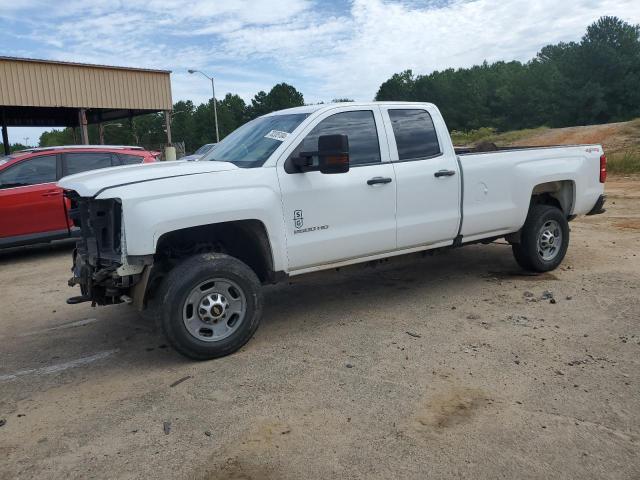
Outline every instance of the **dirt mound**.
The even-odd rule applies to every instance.
[[[634,150],[640,150],[640,118],[632,121],[606,124],[539,130],[533,131],[531,135],[520,138],[510,143],[511,146],[518,146],[533,145],[544,146],[570,144],[602,144],[607,152],[613,153]]]

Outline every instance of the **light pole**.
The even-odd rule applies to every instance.
[[[202,75],[211,81],[213,99],[214,119],[216,135],[216,142],[220,142],[219,137],[218,122],[217,115],[216,100],[215,93],[214,78],[207,75],[201,71],[197,70],[189,69],[188,73],[192,74],[194,73],[198,73]]]

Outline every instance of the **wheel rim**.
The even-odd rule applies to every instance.
[[[563,237],[560,225],[556,220],[548,220],[541,227],[538,234],[537,248],[538,254],[544,261],[551,261],[558,255],[561,249]]]
[[[246,297],[239,285],[229,279],[219,278],[214,278],[201,283],[191,290],[183,306],[183,322],[188,332],[200,341],[211,342],[219,341],[231,335],[240,327],[246,316]]]

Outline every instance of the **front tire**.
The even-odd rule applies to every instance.
[[[536,272],[543,272],[550,271],[558,267],[564,258],[569,244],[569,229],[568,222],[561,210],[554,206],[538,204],[531,207],[521,233],[520,243],[511,245],[516,262],[524,269]]]
[[[262,314],[263,299],[260,283],[255,273],[246,264],[235,258],[221,253],[207,253],[193,256],[185,260],[172,270],[164,280],[160,296],[160,321],[162,330],[168,341],[177,351],[189,358],[196,360],[206,360],[231,354],[241,348],[252,336],[258,327]]]

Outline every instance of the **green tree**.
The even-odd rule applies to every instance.
[[[603,17],[588,27],[580,42],[560,43],[543,47],[535,58],[526,63],[514,62],[485,63],[470,68],[448,69],[417,76],[410,70],[395,74],[382,83],[376,95],[377,100],[429,101],[438,104],[450,129],[463,130],[491,127],[502,130],[546,125],[554,127],[627,120],[640,115],[640,26],[629,24],[615,17]]]
[[[258,92],[252,100],[248,110],[248,118],[252,119],[265,114],[278,110],[300,106],[304,106],[304,100],[303,95],[292,86],[285,83],[281,83],[276,85],[270,90],[268,94],[263,91]]]

